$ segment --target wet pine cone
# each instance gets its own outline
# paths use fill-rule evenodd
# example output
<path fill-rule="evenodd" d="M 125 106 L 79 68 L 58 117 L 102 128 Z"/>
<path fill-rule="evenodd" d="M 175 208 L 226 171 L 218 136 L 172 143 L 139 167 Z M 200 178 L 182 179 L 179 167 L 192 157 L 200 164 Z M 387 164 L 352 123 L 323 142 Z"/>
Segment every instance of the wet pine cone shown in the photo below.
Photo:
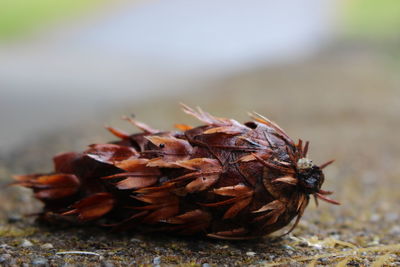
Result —
<path fill-rule="evenodd" d="M 331 192 L 320 189 L 324 179 L 322 171 L 331 161 L 319 166 L 315 165 L 307 158 L 308 142 L 303 145 L 301 139 L 296 145 L 279 126 L 258 114 L 252 114 L 253 121 L 243 124 L 231 119 L 217 118 L 199 109 L 195 110 L 183 105 L 184 111 L 202 121 L 206 125 L 194 128 L 186 125 L 176 125 L 180 132 L 160 132 L 130 118 L 126 118 L 144 132 L 130 135 L 114 128 L 107 128 L 122 140 L 108 144 L 94 144 L 82 153 L 64 153 L 54 157 L 55 171 L 50 174 L 16 175 L 17 184 L 33 189 L 35 197 L 45 203 L 40 219 L 50 222 L 93 223 L 110 226 L 117 230 L 160 231 L 187 235 L 200 234 L 222 239 L 247 239 L 260 237 L 280 229 L 296 219 L 290 231 L 296 226 L 308 203 L 311 195 L 334 204 L 339 203 L 326 197 Z"/>

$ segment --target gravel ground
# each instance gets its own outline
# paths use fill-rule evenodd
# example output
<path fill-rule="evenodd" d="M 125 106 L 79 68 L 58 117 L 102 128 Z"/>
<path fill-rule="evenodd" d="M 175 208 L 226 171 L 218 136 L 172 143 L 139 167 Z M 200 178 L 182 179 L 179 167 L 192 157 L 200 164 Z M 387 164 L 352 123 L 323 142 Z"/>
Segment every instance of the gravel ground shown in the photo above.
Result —
<path fill-rule="evenodd" d="M 335 191 L 334 198 L 343 203 L 339 207 L 320 202 L 318 209 L 311 201 L 301 222 L 291 235 L 280 237 L 281 232 L 259 240 L 232 242 L 159 235 L 143 235 L 133 232 L 116 234 L 92 227 L 45 226 L 34 223 L 34 216 L 24 216 L 40 211 L 40 204 L 33 200 L 28 189 L 3 187 L 0 196 L 0 266 L 123 266 L 130 265 L 155 266 L 300 266 L 334 265 L 339 266 L 400 266 L 400 164 L 400 143 L 397 136 L 400 131 L 400 82 L 395 78 L 400 70 L 391 68 L 379 55 L 354 51 L 350 53 L 330 51 L 329 56 L 320 55 L 317 59 L 288 66 L 269 68 L 262 68 L 208 83 L 202 92 L 165 98 L 132 106 L 126 103 L 111 111 L 102 111 L 96 119 L 71 128 L 54 130 L 42 136 L 35 137 L 1 158 L 0 173 L 4 183 L 9 182 L 13 173 L 50 171 L 51 155 L 60 151 L 84 149 L 84 144 L 109 141 L 113 138 L 100 128 L 106 123 L 129 130 L 129 126 L 119 121 L 119 115 L 135 112 L 138 118 L 156 127 L 169 129 L 175 122 L 198 123 L 180 113 L 177 102 L 183 101 L 190 105 L 199 105 L 216 115 L 246 120 L 246 112 L 255 110 L 278 122 L 293 138 L 300 137 L 311 141 L 311 156 L 318 164 L 334 157 L 336 163 L 327 169 L 324 188 Z"/>

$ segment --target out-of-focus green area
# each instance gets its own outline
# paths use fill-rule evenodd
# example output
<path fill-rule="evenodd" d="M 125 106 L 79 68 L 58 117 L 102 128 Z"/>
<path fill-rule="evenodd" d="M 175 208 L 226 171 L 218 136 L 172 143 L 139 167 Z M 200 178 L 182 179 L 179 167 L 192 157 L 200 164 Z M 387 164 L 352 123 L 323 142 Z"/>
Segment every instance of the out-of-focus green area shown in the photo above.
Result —
<path fill-rule="evenodd" d="M 350 1 L 344 1 L 344 19 L 343 27 L 346 34 L 355 37 L 369 38 L 373 39 L 388 38 L 394 38 L 398 39 L 400 36 L 400 0 L 352 0 Z"/>
<path fill-rule="evenodd" d="M 49 23 L 57 21 L 58 19 L 71 17 L 80 13 L 91 9 L 107 1 L 105 0 L 0 0 L 0 39 L 10 38 L 22 35 L 30 32 Z"/>
<path fill-rule="evenodd" d="M 50 24 L 58 20 L 70 17 L 87 11 L 98 6 L 108 0 L 8 0 L 0 0 L 0 39 L 5 39 L 23 35 L 48 24 Z M 366 38 L 390 38 L 397 37 L 400 29 L 400 0 L 352 0 L 350 1 L 344 1 L 342 21 L 341 25 L 347 36 Z"/>

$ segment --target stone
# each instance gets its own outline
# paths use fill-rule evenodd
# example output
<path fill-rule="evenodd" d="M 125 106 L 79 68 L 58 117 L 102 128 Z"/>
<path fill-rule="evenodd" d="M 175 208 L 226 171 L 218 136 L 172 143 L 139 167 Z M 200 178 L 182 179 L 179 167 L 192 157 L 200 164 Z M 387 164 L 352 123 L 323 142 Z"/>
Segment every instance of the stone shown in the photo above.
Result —
<path fill-rule="evenodd" d="M 50 243 L 46 243 L 40 246 L 42 247 L 40 248 L 45 249 L 50 249 L 54 248 L 52 244 Z"/>
<path fill-rule="evenodd" d="M 33 245 L 33 243 L 27 239 L 24 239 L 21 243 L 21 245 L 19 246 L 27 248 L 28 247 L 32 247 Z"/>
<path fill-rule="evenodd" d="M 44 258 L 36 258 L 32 260 L 32 265 L 35 266 L 48 266 L 48 260 Z"/>
<path fill-rule="evenodd" d="M 159 265 L 161 262 L 161 258 L 159 255 L 157 258 L 156 256 L 153 260 L 153 264 L 155 265 Z"/>

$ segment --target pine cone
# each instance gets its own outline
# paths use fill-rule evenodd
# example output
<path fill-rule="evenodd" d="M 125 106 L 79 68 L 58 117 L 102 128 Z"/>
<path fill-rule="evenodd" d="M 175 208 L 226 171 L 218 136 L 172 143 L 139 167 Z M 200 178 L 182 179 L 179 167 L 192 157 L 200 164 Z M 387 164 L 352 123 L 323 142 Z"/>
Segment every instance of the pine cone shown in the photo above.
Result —
<path fill-rule="evenodd" d="M 183 111 L 203 121 L 206 125 L 194 128 L 180 124 L 175 126 L 181 131 L 171 132 L 161 132 L 130 118 L 126 119 L 141 129 L 142 133 L 129 135 L 117 129 L 109 127 L 108 129 L 121 140 L 113 143 L 92 145 L 82 153 L 64 153 L 54 157 L 55 173 L 16 176 L 17 184 L 33 189 L 35 197 L 45 203 L 41 218 L 53 222 L 55 218 L 78 223 L 93 223 L 111 226 L 116 230 L 155 231 L 172 232 L 185 235 L 202 234 L 215 238 L 226 239 L 248 239 L 260 237 L 275 231 L 287 225 L 296 217 L 296 221 L 290 231 L 296 226 L 309 202 L 310 195 L 334 204 L 339 204 L 325 196 L 332 193 L 320 189 L 325 177 L 321 170 L 333 161 L 317 166 L 307 158 L 308 142 L 303 146 L 301 139 L 297 144 L 276 124 L 257 114 L 251 114 L 253 121 L 242 124 L 234 120 L 214 117 L 200 109 L 196 111 L 184 105 Z"/>

